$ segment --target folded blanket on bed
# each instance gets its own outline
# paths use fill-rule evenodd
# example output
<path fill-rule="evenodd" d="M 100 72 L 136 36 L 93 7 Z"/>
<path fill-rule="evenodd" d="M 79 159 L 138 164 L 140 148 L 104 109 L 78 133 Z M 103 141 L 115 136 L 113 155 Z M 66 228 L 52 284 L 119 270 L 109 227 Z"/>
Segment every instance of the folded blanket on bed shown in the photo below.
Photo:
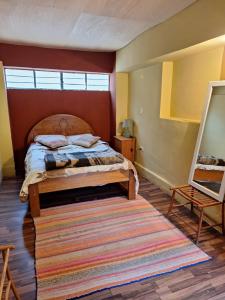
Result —
<path fill-rule="evenodd" d="M 63 153 L 52 153 L 46 154 L 44 158 L 45 162 L 46 169 L 47 171 L 56 169 L 61 168 L 67 168 L 82 167 L 100 165 L 109 165 L 118 163 L 122 163 L 124 160 L 123 156 L 119 153 L 115 151 L 112 149 L 108 149 L 108 150 L 100 152 L 85 152 Z"/>

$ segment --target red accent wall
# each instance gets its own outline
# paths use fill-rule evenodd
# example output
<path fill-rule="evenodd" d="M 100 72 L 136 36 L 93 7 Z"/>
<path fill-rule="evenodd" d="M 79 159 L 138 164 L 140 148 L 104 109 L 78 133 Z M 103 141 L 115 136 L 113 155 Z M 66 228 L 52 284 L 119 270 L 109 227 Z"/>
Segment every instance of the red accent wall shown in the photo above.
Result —
<path fill-rule="evenodd" d="M 112 73 L 110 75 L 110 84 L 111 102 L 111 107 L 110 105 L 111 113 L 110 112 L 111 119 L 111 123 L 110 130 L 111 140 L 112 146 L 114 146 L 114 142 L 113 137 L 116 133 L 116 73 L 115 68 Z"/>
<path fill-rule="evenodd" d="M 92 126 L 97 135 L 101 136 L 103 140 L 110 141 L 110 107 L 111 99 L 109 92 L 76 91 L 67 91 L 59 92 L 61 91 L 21 90 L 8 90 L 8 99 L 13 143 L 16 166 L 17 171 L 19 172 L 23 170 L 23 164 L 26 147 L 26 140 L 28 132 L 37 122 L 46 117 L 53 114 L 63 113 L 75 115 L 82 118 Z"/>
<path fill-rule="evenodd" d="M 46 48 L 31 46 L 13 45 L 0 43 L 0 59 L 5 66 L 24 67 L 36 68 L 70 70 L 81 71 L 110 73 L 113 71 L 115 60 L 115 52 L 101 52 L 81 51 L 60 49 Z"/>
<path fill-rule="evenodd" d="M 115 100 L 113 96 L 115 87 L 114 84 L 110 84 L 110 92 L 88 91 L 26 90 L 8 90 L 9 113 L 10 117 L 14 155 L 17 173 L 22 173 L 24 164 L 24 158 L 26 150 L 26 138 L 29 131 L 35 124 L 45 117 L 53 114 L 62 113 L 72 114 L 84 119 L 92 126 L 97 135 L 101 136 L 105 141 L 110 141 L 115 133 L 114 106 Z M 113 73 L 115 61 L 115 53 L 109 52 L 91 52 L 44 48 L 29 46 L 10 45 L 6 44 L 0 44 L 0 59 L 5 66 L 66 70 L 109 73 Z"/>

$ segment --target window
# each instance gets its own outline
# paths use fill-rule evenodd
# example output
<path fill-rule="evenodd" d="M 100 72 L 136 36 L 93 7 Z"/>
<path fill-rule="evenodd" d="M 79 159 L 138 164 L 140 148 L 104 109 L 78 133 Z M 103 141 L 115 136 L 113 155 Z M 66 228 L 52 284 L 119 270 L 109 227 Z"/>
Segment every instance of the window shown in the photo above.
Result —
<path fill-rule="evenodd" d="M 104 74 L 87 74 L 87 90 L 100 90 L 105 91 L 109 90 L 109 79 L 108 75 Z"/>
<path fill-rule="evenodd" d="M 35 73 L 35 78 L 36 88 L 39 89 L 50 89 L 59 90 L 61 89 L 61 85 L 60 72 L 50 71 L 34 71 Z"/>
<path fill-rule="evenodd" d="M 37 70 L 13 68 L 5 68 L 5 74 L 7 89 L 36 89 L 59 90 L 79 90 L 102 91 L 109 91 L 109 74 L 88 73 L 61 71 Z"/>
<path fill-rule="evenodd" d="M 11 88 L 30 89 L 35 88 L 34 79 L 34 74 L 33 70 L 14 69 L 5 69 L 6 80 L 7 84 L 7 88 Z"/>
<path fill-rule="evenodd" d="M 64 72 L 62 73 L 63 77 L 63 89 L 66 90 L 86 90 L 86 82 L 85 75 L 87 74 L 79 73 L 74 73 Z"/>

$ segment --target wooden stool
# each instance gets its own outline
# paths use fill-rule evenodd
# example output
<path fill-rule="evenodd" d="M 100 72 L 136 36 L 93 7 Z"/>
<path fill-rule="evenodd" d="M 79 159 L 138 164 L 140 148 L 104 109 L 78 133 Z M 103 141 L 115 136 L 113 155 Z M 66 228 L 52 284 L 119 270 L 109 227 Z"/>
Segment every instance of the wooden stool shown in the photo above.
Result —
<path fill-rule="evenodd" d="M 1 278 L 0 283 L 0 300 L 2 300 L 3 295 L 3 291 L 6 278 L 6 275 L 8 280 L 5 290 L 5 299 L 9 299 L 10 288 L 13 292 L 16 299 L 19 300 L 20 300 L 20 297 L 16 289 L 15 285 L 13 281 L 10 273 L 8 264 L 9 258 L 10 250 L 14 249 L 15 247 L 11 245 L 7 245 L 1 246 L 0 244 L 0 251 L 2 251 L 3 261 L 3 266 Z"/>
<path fill-rule="evenodd" d="M 199 212 L 199 220 L 196 232 L 196 245 L 199 241 L 199 237 L 201 232 L 204 212 L 204 208 L 206 208 L 214 206 L 221 206 L 221 223 L 217 224 L 215 224 L 204 227 L 205 228 L 220 226 L 222 227 L 222 231 L 224 235 L 225 231 L 224 228 L 224 201 L 220 202 L 205 194 L 196 189 L 190 185 L 187 185 L 183 186 L 171 188 L 172 192 L 172 195 L 170 204 L 167 215 L 168 215 L 172 212 L 173 208 L 178 207 L 184 206 L 188 204 L 191 204 L 191 210 L 193 213 L 193 208 L 196 208 Z M 187 202 L 183 204 L 175 204 L 175 197 L 176 193 L 183 197 Z"/>

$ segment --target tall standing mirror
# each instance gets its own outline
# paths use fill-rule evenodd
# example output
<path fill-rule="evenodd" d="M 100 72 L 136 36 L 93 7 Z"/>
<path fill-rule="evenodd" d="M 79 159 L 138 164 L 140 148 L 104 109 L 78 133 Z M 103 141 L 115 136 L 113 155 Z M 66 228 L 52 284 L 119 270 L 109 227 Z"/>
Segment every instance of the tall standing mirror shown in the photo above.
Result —
<path fill-rule="evenodd" d="M 189 178 L 189 184 L 219 201 L 223 201 L 225 192 L 225 178 L 224 174 L 225 170 L 225 81 L 216 81 L 209 83 L 208 95 L 204 112 L 199 131 Z"/>

